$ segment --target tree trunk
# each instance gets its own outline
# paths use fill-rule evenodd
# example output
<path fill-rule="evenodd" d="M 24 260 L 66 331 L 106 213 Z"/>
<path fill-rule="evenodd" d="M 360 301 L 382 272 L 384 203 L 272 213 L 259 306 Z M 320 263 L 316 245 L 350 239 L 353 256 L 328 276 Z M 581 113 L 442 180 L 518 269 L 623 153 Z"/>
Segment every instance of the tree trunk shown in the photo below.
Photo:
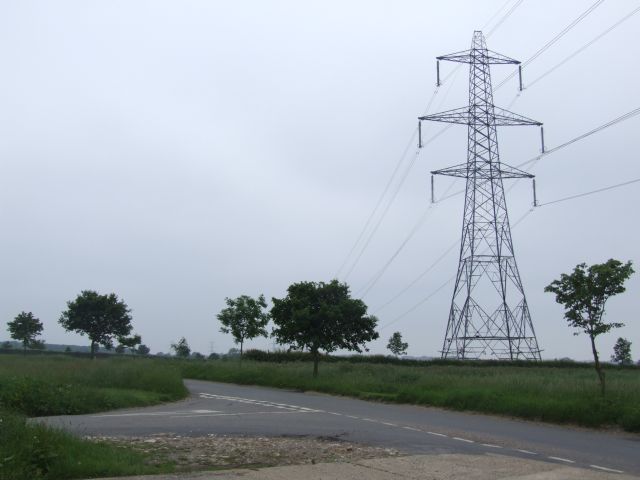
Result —
<path fill-rule="evenodd" d="M 25 341 L 27 340 L 23 341 L 23 355 L 25 355 L 26 357 L 27 351 L 27 341 Z"/>
<path fill-rule="evenodd" d="M 592 350 L 594 358 L 594 364 L 600 383 L 602 396 L 606 395 L 605 394 L 605 375 L 602 369 L 600 364 L 597 350 L 595 344 L 595 337 L 592 335 L 590 335 Z"/>
<path fill-rule="evenodd" d="M 91 358 L 92 360 L 95 359 L 95 352 L 96 342 L 92 341 L 91 344 Z"/>
<path fill-rule="evenodd" d="M 314 361 L 313 376 L 315 379 L 318 375 L 318 368 L 319 358 L 319 354 L 317 349 L 312 350 L 313 361 Z"/>

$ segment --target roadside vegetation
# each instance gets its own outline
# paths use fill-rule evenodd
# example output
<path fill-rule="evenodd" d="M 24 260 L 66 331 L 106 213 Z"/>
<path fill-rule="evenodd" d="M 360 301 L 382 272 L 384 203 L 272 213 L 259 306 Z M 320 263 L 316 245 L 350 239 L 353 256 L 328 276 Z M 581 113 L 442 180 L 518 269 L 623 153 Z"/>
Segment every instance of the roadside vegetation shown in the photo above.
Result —
<path fill-rule="evenodd" d="M 127 359 L 119 358 L 91 360 L 87 358 L 72 358 L 60 355 L 32 356 L 0 355 L 0 474 L 0 480 L 37 479 L 68 479 L 170 472 L 174 465 L 151 463 L 147 455 L 108 443 L 83 440 L 61 431 L 26 421 L 26 417 L 97 412 L 117 408 L 149 405 L 183 398 L 187 393 L 178 370 L 170 365 L 149 359 Z"/>
<path fill-rule="evenodd" d="M 350 396 L 363 399 L 433 406 L 512 416 L 526 419 L 557 423 L 565 423 L 591 427 L 615 427 L 634 432 L 640 431 L 640 369 L 636 367 L 606 367 L 608 383 L 606 398 L 602 396 L 589 364 L 577 364 L 570 362 L 515 363 L 483 362 L 424 362 L 389 359 L 390 363 L 384 362 L 385 357 L 372 357 L 372 361 L 380 363 L 367 363 L 367 357 L 340 361 L 324 359 L 323 373 L 315 378 L 309 375 L 308 361 L 303 361 L 304 354 L 295 354 L 298 361 L 288 362 L 282 360 L 287 354 L 280 354 L 280 363 L 255 361 L 249 358 L 265 358 L 264 352 L 248 351 L 243 362 L 224 360 L 179 363 L 183 376 L 188 378 L 296 389 Z"/>

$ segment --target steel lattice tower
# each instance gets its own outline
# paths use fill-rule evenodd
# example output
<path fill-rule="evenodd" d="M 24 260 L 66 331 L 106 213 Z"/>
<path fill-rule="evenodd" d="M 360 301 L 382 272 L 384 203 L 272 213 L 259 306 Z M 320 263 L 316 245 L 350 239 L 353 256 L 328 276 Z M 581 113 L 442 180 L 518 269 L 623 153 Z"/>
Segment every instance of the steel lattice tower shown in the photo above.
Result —
<path fill-rule="evenodd" d="M 443 60 L 469 64 L 469 106 L 422 117 L 418 119 L 468 125 L 468 151 L 466 163 L 431 172 L 435 175 L 445 175 L 466 179 L 465 200 L 459 263 L 442 352 L 442 358 L 469 359 L 540 360 L 540 353 L 524 291 L 516 263 L 502 179 L 533 178 L 533 175 L 500 162 L 496 126 L 543 125 L 538 122 L 494 106 L 490 70 L 490 64 L 519 64 L 519 61 L 488 50 L 482 32 L 475 30 L 470 50 L 437 57 L 438 61 Z"/>

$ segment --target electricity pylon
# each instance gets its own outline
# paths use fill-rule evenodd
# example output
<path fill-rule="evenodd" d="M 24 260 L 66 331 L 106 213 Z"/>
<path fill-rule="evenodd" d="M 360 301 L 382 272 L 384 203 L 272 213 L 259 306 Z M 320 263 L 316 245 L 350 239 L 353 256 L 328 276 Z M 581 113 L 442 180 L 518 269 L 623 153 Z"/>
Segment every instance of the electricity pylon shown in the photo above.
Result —
<path fill-rule="evenodd" d="M 466 163 L 430 172 L 434 175 L 445 175 L 466 179 L 465 200 L 459 263 L 442 352 L 442 358 L 466 359 L 540 360 L 540 353 L 524 291 L 515 259 L 503 183 L 503 179 L 533 178 L 533 175 L 500 162 L 496 127 L 534 125 L 542 127 L 542 123 L 494 106 L 490 69 L 491 64 L 520 64 L 520 62 L 487 49 L 483 33 L 475 30 L 470 50 L 437 57 L 439 86 L 439 60 L 470 64 L 469 106 L 421 117 L 420 121 L 433 121 L 468 125 L 468 150 Z"/>

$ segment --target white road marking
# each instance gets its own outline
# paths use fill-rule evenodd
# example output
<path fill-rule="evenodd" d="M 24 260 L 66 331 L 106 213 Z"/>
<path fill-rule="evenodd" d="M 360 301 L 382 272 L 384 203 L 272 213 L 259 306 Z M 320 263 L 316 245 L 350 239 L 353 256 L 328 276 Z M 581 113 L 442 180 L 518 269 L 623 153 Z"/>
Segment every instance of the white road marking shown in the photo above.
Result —
<path fill-rule="evenodd" d="M 343 414 L 335 412 L 326 412 L 326 413 L 337 416 L 343 416 Z"/>
<path fill-rule="evenodd" d="M 393 423 L 383 422 L 381 421 L 380 423 L 384 425 L 394 427 L 398 427 L 398 425 Z"/>
<path fill-rule="evenodd" d="M 367 421 L 369 422 L 380 423 L 379 421 L 374 419 L 366 418 L 362 417 L 364 418 L 361 418 L 361 420 Z"/>
<path fill-rule="evenodd" d="M 468 443 L 475 443 L 475 442 L 471 440 L 458 437 L 452 437 L 452 439 Z"/>
<path fill-rule="evenodd" d="M 439 433 L 428 431 L 425 433 L 432 435 L 442 437 L 448 437 L 447 435 Z"/>
<path fill-rule="evenodd" d="M 503 448 L 502 446 L 491 444 L 482 443 L 481 445 L 490 448 L 494 448 L 499 449 Z"/>
<path fill-rule="evenodd" d="M 258 415 L 266 415 L 289 414 L 312 413 L 316 412 L 287 411 L 261 411 L 257 412 L 244 412 L 228 413 L 206 414 L 180 415 L 174 416 L 170 418 L 182 418 L 205 417 L 231 416 Z"/>
<path fill-rule="evenodd" d="M 620 473 L 620 474 L 624 473 L 623 471 L 615 469 L 604 467 L 596 465 L 590 465 L 590 467 L 604 471 L 615 473 Z"/>
<path fill-rule="evenodd" d="M 345 415 L 346 417 L 354 419 L 360 419 L 360 417 L 349 415 Z"/>
<path fill-rule="evenodd" d="M 147 412 L 124 413 L 118 414 L 109 414 L 93 415 L 92 418 L 111 417 L 124 417 L 147 416 L 181 416 L 188 415 L 194 413 L 218 413 L 221 411 L 213 410 L 190 410 L 185 412 L 175 411 Z"/>
<path fill-rule="evenodd" d="M 416 431 L 420 432 L 423 431 L 417 428 L 406 426 L 401 427 L 407 430 Z"/>
<path fill-rule="evenodd" d="M 535 452 L 534 452 L 522 449 L 513 449 L 521 453 L 532 455 L 539 455 Z"/>
<path fill-rule="evenodd" d="M 296 405 L 292 405 L 273 402 L 254 399 L 245 398 L 204 393 L 200 393 L 201 398 L 209 399 L 224 400 L 241 403 L 254 405 L 271 407 L 281 409 L 292 410 L 300 412 L 310 412 L 319 413 L 324 411 Z"/>
<path fill-rule="evenodd" d="M 575 463 L 575 461 L 568 459 L 560 457 L 549 456 L 548 458 L 554 460 L 563 462 L 568 463 Z"/>

